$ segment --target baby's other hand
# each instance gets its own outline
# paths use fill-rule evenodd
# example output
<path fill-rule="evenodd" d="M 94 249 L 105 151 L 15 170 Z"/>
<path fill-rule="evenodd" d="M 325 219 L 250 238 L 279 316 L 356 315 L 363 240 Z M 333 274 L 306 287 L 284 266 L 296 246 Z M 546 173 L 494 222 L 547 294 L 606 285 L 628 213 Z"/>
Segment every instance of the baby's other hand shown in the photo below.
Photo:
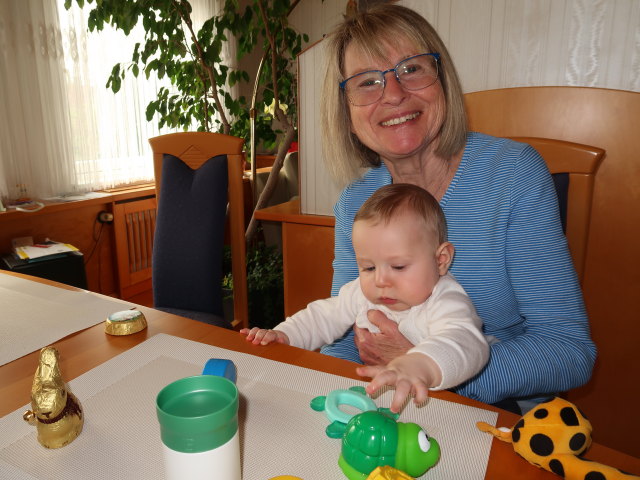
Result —
<path fill-rule="evenodd" d="M 396 387 L 390 407 L 391 412 L 398 413 L 405 403 L 409 396 L 414 395 L 414 402 L 418 405 L 427 399 L 429 389 L 439 384 L 441 377 L 440 369 L 431 358 L 420 353 L 412 353 L 403 355 L 395 359 L 385 366 L 370 366 L 360 367 L 355 370 L 359 375 L 372 378 L 371 382 L 366 387 L 367 393 L 371 395 L 385 385 Z"/>
<path fill-rule="evenodd" d="M 267 345 L 274 342 L 286 344 L 289 344 L 289 340 L 286 334 L 282 332 L 268 329 L 261 329 L 257 327 L 254 327 L 250 329 L 247 328 L 239 330 L 241 334 L 246 335 L 246 340 L 251 342 L 255 345 Z"/>

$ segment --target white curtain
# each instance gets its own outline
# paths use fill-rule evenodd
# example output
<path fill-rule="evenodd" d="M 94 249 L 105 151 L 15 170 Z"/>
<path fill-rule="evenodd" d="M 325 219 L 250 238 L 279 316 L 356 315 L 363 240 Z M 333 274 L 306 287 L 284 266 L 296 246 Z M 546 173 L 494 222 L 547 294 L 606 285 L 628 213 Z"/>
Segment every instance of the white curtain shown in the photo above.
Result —
<path fill-rule="evenodd" d="M 87 9 L 81 10 L 76 5 L 68 11 L 64 10 L 59 0 L 60 24 L 65 44 L 64 66 L 68 101 L 72 115 L 70 120 L 72 128 L 77 187 L 86 191 L 153 179 L 152 159 L 147 139 L 159 134 L 156 121 L 146 122 L 145 107 L 153 98 L 160 85 L 153 77 L 147 80 L 143 74 L 136 78 L 129 74 L 122 84 L 121 90 L 116 94 L 104 86 L 114 64 L 128 65 L 135 41 L 143 41 L 144 33 L 140 25 L 128 36 L 107 26 L 100 32 L 87 32 Z"/>
<path fill-rule="evenodd" d="M 14 198 L 39 192 L 46 195 L 73 190 L 75 168 L 69 160 L 72 152 L 70 126 L 63 71 L 59 68 L 62 58 L 60 33 L 55 3 L 37 0 L 5 0 L 0 3 L 0 117 L 3 125 L 0 129 L 0 189 L 2 194 Z"/>
<path fill-rule="evenodd" d="M 128 75 L 117 95 L 105 87 L 111 69 L 115 63 L 128 64 L 136 41 L 143 42 L 144 32 L 140 26 L 128 36 L 107 26 L 100 32 L 88 32 L 87 21 L 90 4 L 82 10 L 75 5 L 68 11 L 63 8 L 64 0 L 49 1 L 35 0 L 1 0 L 0 5 L 0 118 L 6 119 L 0 129 L 0 196 L 12 198 L 27 196 L 36 198 L 108 188 L 153 179 L 152 157 L 147 138 L 169 132 L 157 130 L 157 119 L 147 122 L 145 115 L 146 106 L 155 96 L 162 83 L 153 78 L 148 81 L 143 73 L 138 78 Z M 222 0 L 194 0 L 194 20 L 198 24 L 216 13 Z"/>

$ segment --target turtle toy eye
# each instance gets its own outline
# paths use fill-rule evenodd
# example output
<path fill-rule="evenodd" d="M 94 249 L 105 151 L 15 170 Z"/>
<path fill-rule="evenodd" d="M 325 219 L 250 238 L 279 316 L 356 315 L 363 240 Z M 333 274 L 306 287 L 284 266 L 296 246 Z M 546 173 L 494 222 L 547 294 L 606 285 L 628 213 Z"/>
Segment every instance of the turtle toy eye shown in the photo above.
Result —
<path fill-rule="evenodd" d="M 420 430 L 418 434 L 418 444 L 420 449 L 424 452 L 428 452 L 431 447 L 431 444 L 428 436 L 424 430 Z"/>
<path fill-rule="evenodd" d="M 438 443 L 435 438 L 430 437 L 422 427 L 412 422 L 406 423 L 398 422 L 398 445 L 396 451 L 396 463 L 394 467 L 415 478 L 420 477 L 429 469 L 438 463 L 440 456 L 440 448 Z"/>

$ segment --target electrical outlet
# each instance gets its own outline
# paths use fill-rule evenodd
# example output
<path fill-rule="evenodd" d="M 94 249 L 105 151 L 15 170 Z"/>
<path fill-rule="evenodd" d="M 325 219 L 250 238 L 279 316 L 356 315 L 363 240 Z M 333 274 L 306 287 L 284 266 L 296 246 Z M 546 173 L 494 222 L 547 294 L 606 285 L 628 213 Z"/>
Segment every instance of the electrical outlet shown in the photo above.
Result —
<path fill-rule="evenodd" d="M 98 222 L 105 224 L 106 223 L 112 223 L 114 219 L 113 214 L 109 212 L 103 211 L 101 211 L 98 215 L 98 219 L 97 217 Z"/>

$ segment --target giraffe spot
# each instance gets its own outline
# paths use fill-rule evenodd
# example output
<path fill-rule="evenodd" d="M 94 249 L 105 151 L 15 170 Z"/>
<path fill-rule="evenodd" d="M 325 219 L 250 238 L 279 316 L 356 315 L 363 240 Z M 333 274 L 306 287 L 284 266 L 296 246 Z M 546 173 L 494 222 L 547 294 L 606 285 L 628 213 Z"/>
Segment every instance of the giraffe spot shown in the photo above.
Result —
<path fill-rule="evenodd" d="M 570 407 L 563 407 L 560 412 L 560 416 L 565 425 L 570 426 L 579 426 L 579 420 L 576 413 L 574 409 Z"/>
<path fill-rule="evenodd" d="M 606 476 L 602 473 L 601 472 L 591 471 L 584 476 L 585 480 L 606 480 Z"/>
<path fill-rule="evenodd" d="M 532 436 L 529 443 L 532 451 L 536 454 L 540 456 L 547 456 L 554 452 L 554 445 L 552 439 L 546 435 L 538 433 Z"/>
<path fill-rule="evenodd" d="M 542 419 L 546 418 L 547 417 L 549 413 L 547 409 L 545 408 L 541 408 L 537 410 L 534 413 L 535 418 Z"/>
<path fill-rule="evenodd" d="M 512 433 L 512 441 L 513 443 L 517 443 L 520 439 L 521 434 L 520 431 L 521 428 L 524 427 L 524 419 L 521 419 L 514 427 Z"/>
<path fill-rule="evenodd" d="M 562 464 L 559 460 L 555 459 L 554 459 L 549 462 L 549 467 L 552 472 L 560 476 L 564 477 L 565 475 L 564 469 Z"/>
<path fill-rule="evenodd" d="M 584 447 L 586 443 L 586 436 L 582 433 L 575 433 L 571 438 L 569 442 L 569 444 L 570 448 L 574 451 L 578 451 Z"/>

